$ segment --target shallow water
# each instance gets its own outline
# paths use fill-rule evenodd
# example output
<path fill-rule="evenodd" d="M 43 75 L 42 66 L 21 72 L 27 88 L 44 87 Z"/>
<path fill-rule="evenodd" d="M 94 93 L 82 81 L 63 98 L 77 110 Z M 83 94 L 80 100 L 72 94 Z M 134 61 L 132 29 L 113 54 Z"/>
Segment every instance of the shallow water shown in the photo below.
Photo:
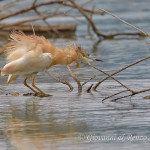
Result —
<path fill-rule="evenodd" d="M 9 92 L 14 92 L 14 85 L 8 86 L 2 85 L 3 92 L 1 92 L 1 99 L 0 110 L 1 116 L 0 121 L 1 139 L 1 144 L 4 149 L 32 149 L 55 149 L 87 149 L 91 148 L 96 149 L 103 149 L 111 146 L 110 150 L 121 147 L 125 149 L 134 147 L 140 150 L 139 144 L 144 144 L 141 149 L 146 149 L 149 144 L 150 137 L 149 126 L 150 100 L 143 100 L 143 94 L 133 97 L 131 103 L 129 99 L 127 99 L 116 102 L 107 101 L 102 104 L 101 99 L 121 89 L 115 82 L 106 82 L 99 90 L 99 92 L 88 93 L 84 92 L 80 95 L 78 95 L 76 90 L 69 92 L 67 87 L 57 83 L 50 84 L 48 83 L 40 83 L 38 87 L 42 87 L 45 92 L 53 96 L 43 98 L 28 96 L 21 96 L 29 90 L 21 84 L 15 84 L 15 91 L 19 90 L 20 96 L 5 95 Z M 137 83 L 125 83 L 128 85 L 134 85 L 130 88 L 140 85 L 141 87 L 136 89 L 149 87 L 148 80 L 142 80 Z M 141 139 L 136 138 L 133 136 L 141 136 Z M 77 85 L 71 83 L 75 86 Z"/>
<path fill-rule="evenodd" d="M 36 79 L 36 83 L 43 91 L 52 96 L 42 98 L 30 96 L 22 96 L 31 91 L 22 85 L 23 79 L 20 77 L 15 84 L 12 84 L 8 86 L 6 84 L 7 77 L 0 77 L 0 149 L 5 150 L 44 150 L 55 149 L 60 150 L 92 149 L 99 150 L 108 149 L 113 150 L 122 148 L 123 149 L 131 149 L 144 150 L 149 149 L 150 133 L 150 99 L 143 99 L 144 96 L 149 95 L 149 92 L 133 96 L 130 102 L 130 98 L 123 99 L 116 102 L 112 102 L 111 99 L 102 103 L 102 99 L 122 89 L 116 82 L 109 80 L 98 87 L 98 91 L 96 92 L 86 93 L 85 91 L 91 83 L 89 83 L 85 86 L 82 95 L 78 94 L 76 84 L 69 75 L 65 67 L 59 66 L 57 68 L 71 84 L 75 87 L 72 93 L 70 92 L 67 86 L 57 83 L 44 72 L 39 73 Z M 64 47 L 66 44 L 75 42 L 82 45 L 84 49 L 92 53 L 104 61 L 99 63 L 93 62 L 92 64 L 100 68 L 109 73 L 114 71 L 146 56 L 149 55 L 149 45 L 147 43 L 150 39 L 140 39 L 129 37 L 123 37 L 120 39 L 99 41 L 95 35 L 92 39 L 88 36 L 83 36 L 86 32 L 85 26 L 78 23 L 78 29 L 76 33 L 79 36 L 75 38 L 59 38 L 55 39 L 49 38 L 52 43 L 57 46 Z M 117 15 L 142 29 L 148 33 L 150 30 L 150 21 L 148 15 L 150 11 L 149 7 L 150 3 L 149 0 L 135 1 L 122 0 L 124 1 L 112 0 L 108 2 L 96 0 L 96 7 L 111 10 Z M 138 90 L 150 87 L 150 81 L 149 76 L 150 72 L 149 65 L 149 60 L 147 60 L 114 76 L 134 90 Z M 96 16 L 93 18 L 100 30 L 106 32 L 135 31 L 108 15 L 103 16 Z M 91 68 L 82 64 L 80 70 L 76 71 L 72 66 L 73 71 L 79 76 L 82 82 L 91 77 L 92 73 Z M 5 63 L 5 56 L 0 56 L 0 67 L 2 68 Z M 7 42 L 7 38 L 1 37 L 1 43 L 2 45 Z M 8 93 L 19 92 L 19 96 L 13 96 Z M 101 73 L 97 72 L 100 79 L 105 76 Z M 53 19 L 52 23 L 59 23 L 57 19 Z M 56 74 L 51 67 L 51 73 Z M 69 18 L 65 21 L 72 22 Z M 94 79 L 93 81 L 94 85 L 96 82 Z M 63 19 L 59 22 L 63 23 Z M 89 4 L 87 7 L 91 7 Z"/>

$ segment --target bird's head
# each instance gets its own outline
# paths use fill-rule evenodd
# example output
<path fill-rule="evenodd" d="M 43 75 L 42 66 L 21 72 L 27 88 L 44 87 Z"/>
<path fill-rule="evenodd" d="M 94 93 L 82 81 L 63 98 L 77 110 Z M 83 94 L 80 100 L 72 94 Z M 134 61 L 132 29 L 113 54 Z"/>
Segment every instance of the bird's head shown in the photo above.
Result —
<path fill-rule="evenodd" d="M 78 59 L 77 60 L 81 62 L 85 62 L 94 61 L 102 61 L 102 60 L 95 58 L 93 57 L 95 56 L 91 56 L 91 54 L 85 50 L 84 49 L 83 50 L 81 46 L 77 46 L 76 49 L 78 55 Z"/>

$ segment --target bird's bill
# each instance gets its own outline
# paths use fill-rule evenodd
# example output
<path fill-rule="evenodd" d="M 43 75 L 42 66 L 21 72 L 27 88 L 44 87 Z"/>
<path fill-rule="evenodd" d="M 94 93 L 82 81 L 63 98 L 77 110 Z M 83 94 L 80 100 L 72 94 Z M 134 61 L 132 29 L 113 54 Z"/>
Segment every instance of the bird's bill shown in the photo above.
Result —
<path fill-rule="evenodd" d="M 80 58 L 78 59 L 82 62 L 83 61 L 89 62 L 87 61 L 102 61 L 102 60 L 95 58 L 94 57 L 89 54 L 91 53 L 89 53 L 85 50 L 80 47 L 78 47 L 78 50 L 80 54 Z"/>
<path fill-rule="evenodd" d="M 93 58 L 88 58 L 91 59 L 93 61 L 103 61 L 101 59 Z"/>
<path fill-rule="evenodd" d="M 82 57 L 82 58 L 81 62 L 82 60 L 85 61 L 89 61 L 87 62 L 92 61 L 103 61 L 101 60 L 93 57 L 87 56 L 89 57 Z"/>

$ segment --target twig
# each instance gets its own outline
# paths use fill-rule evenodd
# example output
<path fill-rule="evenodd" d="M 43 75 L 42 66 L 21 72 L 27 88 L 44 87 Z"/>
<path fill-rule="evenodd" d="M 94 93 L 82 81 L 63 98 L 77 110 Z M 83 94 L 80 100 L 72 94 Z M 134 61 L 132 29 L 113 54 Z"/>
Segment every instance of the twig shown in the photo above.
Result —
<path fill-rule="evenodd" d="M 136 36 L 134 35 L 143 36 L 144 35 L 145 37 L 145 34 L 141 32 L 120 32 L 118 33 L 112 33 L 108 34 L 109 36 L 113 38 L 113 37 L 123 35 L 130 35 L 133 36 L 131 35 Z"/>
<path fill-rule="evenodd" d="M 58 75 L 65 81 L 66 81 L 63 75 L 55 68 L 52 69 L 56 72 L 57 72 Z"/>
<path fill-rule="evenodd" d="M 58 35 L 60 33 L 55 29 L 47 22 L 46 18 L 42 16 L 42 14 L 36 9 L 38 8 L 34 8 L 35 13 L 40 16 L 43 21 L 49 28 L 50 29 L 53 31 L 54 31 L 54 33 Z M 35 7 L 35 5 L 37 0 L 34 1 L 32 6 Z M 49 34 L 51 33 L 49 32 L 48 32 Z"/>
<path fill-rule="evenodd" d="M 5 4 L 1 7 L 0 8 L 0 12 L 7 10 L 11 7 L 17 2 L 21 0 L 13 0 L 15 1 L 11 1 Z"/>
<path fill-rule="evenodd" d="M 73 10 L 75 8 L 71 5 L 66 3 L 63 3 L 64 6 L 72 7 L 70 9 L 64 12 L 66 14 Z M 82 7 L 91 2 L 91 0 L 89 0 L 81 4 L 81 8 Z M 84 11 L 87 11 L 84 9 L 83 7 Z M 92 13 L 92 12 L 91 11 L 91 13 Z"/>
<path fill-rule="evenodd" d="M 47 71 L 49 70 L 45 70 L 45 72 L 47 72 L 49 76 L 50 76 L 55 80 L 63 84 L 69 85 L 68 86 L 70 89 L 71 92 L 73 89 L 72 85 L 67 81 L 65 80 L 63 81 L 59 79 L 54 76 L 49 72 Z"/>
<path fill-rule="evenodd" d="M 88 93 L 90 93 L 93 85 L 92 83 L 86 91 Z"/>
<path fill-rule="evenodd" d="M 91 26 L 93 30 L 96 34 L 96 35 L 100 37 L 100 36 L 105 37 L 106 37 L 106 35 L 99 32 L 96 27 L 92 20 L 89 18 L 82 8 L 82 6 L 81 8 L 78 4 L 77 6 L 77 2 L 76 4 L 74 0 L 69 0 L 75 8 L 77 8 L 81 14 L 85 17 Z"/>
<path fill-rule="evenodd" d="M 52 17 L 58 15 L 68 16 L 72 17 L 76 20 L 81 21 L 85 23 L 84 21 L 78 19 L 77 16 L 72 16 L 69 14 L 65 14 L 69 12 L 70 11 L 67 11 L 63 13 L 61 12 L 57 13 L 57 12 L 62 6 L 66 6 L 71 8 L 72 9 L 77 9 L 80 13 L 81 15 L 85 17 L 88 22 L 88 30 L 89 32 L 89 27 L 92 27 L 92 29 L 95 33 L 98 36 L 104 38 L 104 39 L 113 38 L 117 36 L 124 35 L 131 35 L 136 36 L 134 35 L 143 36 L 147 35 L 149 34 L 145 34 L 145 32 L 132 25 L 129 24 L 118 17 L 103 9 L 98 11 L 87 9 L 82 6 L 92 1 L 88 1 L 80 5 L 79 5 L 74 1 L 76 0 L 56 0 L 45 2 L 44 2 L 37 4 L 36 3 L 37 0 L 34 0 L 31 6 L 22 9 L 11 13 L 0 16 L 0 20 L 3 20 L 10 17 L 21 14 L 29 12 L 29 11 L 33 10 L 41 17 L 31 18 L 32 19 L 27 19 L 10 24 L 4 24 L 0 25 L 0 29 L 6 30 L 6 28 L 8 32 L 8 27 L 10 31 L 10 27 L 19 29 L 16 27 L 16 25 L 20 25 L 25 23 L 28 22 L 40 20 L 43 20 L 44 22 L 47 26 L 51 30 L 58 35 L 59 34 L 57 29 L 50 25 L 48 21 L 47 22 L 47 18 Z M 100 14 L 102 15 L 106 13 L 108 13 L 114 16 L 118 19 L 119 18 L 120 20 L 121 21 L 140 31 L 141 32 L 129 33 L 130 32 L 124 33 L 125 32 L 117 33 L 104 34 L 100 32 L 99 32 L 96 26 L 92 20 L 92 17 L 91 19 L 92 14 Z M 51 5 L 53 4 L 59 4 L 57 8 L 52 12 L 50 16 L 45 15 L 36 9 L 42 6 Z M 68 2 L 71 2 L 71 4 L 66 3 Z M 19 27 L 20 30 L 21 27 Z M 19 0 L 15 0 L 17 1 Z"/>
<path fill-rule="evenodd" d="M 135 91 L 134 95 L 137 94 L 139 94 L 145 92 L 150 91 L 150 88 L 148 88 L 146 89 L 138 91 Z"/>
<path fill-rule="evenodd" d="M 149 91 L 150 91 L 150 88 L 146 88 L 148 89 L 138 90 L 140 91 L 135 91 L 134 93 L 124 96 L 111 100 L 114 101 L 124 98 L 131 96 L 133 96 L 137 94 L 143 93 Z"/>
<path fill-rule="evenodd" d="M 117 16 L 111 13 L 110 12 L 103 9 L 100 9 L 100 11 L 104 11 L 104 12 L 109 14 L 122 22 L 135 29 L 139 31 L 145 35 L 145 36 L 149 36 L 149 34 L 134 26 L 135 25 L 130 24 L 122 19 L 121 19 Z M 117 34 L 116 33 L 116 35 L 117 35 Z M 114 36 L 115 36 L 115 35 L 114 34 Z"/>
<path fill-rule="evenodd" d="M 92 77 L 84 82 L 83 84 L 82 82 L 82 87 L 87 83 L 96 77 L 97 76 L 94 76 Z"/>
<path fill-rule="evenodd" d="M 82 91 L 82 86 L 78 78 L 77 79 L 77 75 L 76 77 L 71 70 L 70 66 L 68 65 L 66 66 L 69 72 L 72 77 L 76 82 L 78 86 L 78 93 L 81 93 Z"/>
<path fill-rule="evenodd" d="M 25 13 L 31 10 L 42 6 L 56 4 L 61 4 L 64 2 L 60 0 L 55 0 L 53 1 L 45 2 L 37 4 L 34 6 L 32 5 L 28 7 L 14 12 L 7 14 L 1 16 L 0 19 L 1 20 L 3 20 L 10 17 L 23 13 Z"/>
<path fill-rule="evenodd" d="M 128 95 L 122 96 L 114 99 L 111 101 L 117 101 L 117 100 L 125 98 L 131 96 L 131 97 L 137 94 L 143 93 L 149 91 L 150 91 L 150 88 L 145 89 L 137 91 L 133 91 L 135 92 Z M 125 91 L 118 92 L 112 95 L 107 97 L 102 100 L 103 101 L 117 95 L 123 93 L 123 92 L 127 92 L 128 90 L 123 90 Z M 131 91 L 129 91 L 129 92 L 130 92 Z M 130 100 L 131 102 L 131 99 Z"/>
<path fill-rule="evenodd" d="M 33 18 L 20 21 L 10 24 L 0 24 L 0 29 L 10 27 L 19 25 L 23 24 L 27 22 L 38 21 L 36 20 L 41 20 L 41 17 L 35 17 L 37 18 Z M 47 17 L 46 16 L 46 18 L 47 18 Z"/>
<path fill-rule="evenodd" d="M 96 14 L 104 15 L 105 14 L 104 11 L 94 11 L 89 9 L 83 8 L 82 8 L 84 12 L 90 13 L 91 15 L 91 13 Z M 63 5 L 70 7 L 74 9 L 75 9 L 74 6 L 64 2 Z M 82 6 L 82 5 L 81 4 L 81 6 Z M 67 11 L 66 10 L 66 12 L 67 12 Z"/>
<path fill-rule="evenodd" d="M 128 90 L 133 93 L 135 92 L 129 88 L 118 80 L 115 78 L 111 76 L 113 75 L 110 75 L 102 70 L 94 66 L 89 63 L 87 63 L 81 62 L 83 63 L 90 66 L 95 69 L 103 73 L 114 80 L 120 84 Z"/>
<path fill-rule="evenodd" d="M 104 39 L 113 39 L 114 37 L 128 35 L 133 36 L 137 36 L 135 35 L 140 36 L 144 36 L 146 35 L 141 32 L 121 32 L 119 33 L 110 33 L 105 35 Z"/>
<path fill-rule="evenodd" d="M 123 90 L 123 91 L 116 93 L 107 97 L 102 100 L 103 101 L 104 101 L 112 97 L 122 93 L 125 92 L 129 91 L 127 90 Z"/>
<path fill-rule="evenodd" d="M 63 25 L 53 25 L 53 28 L 56 29 L 60 32 L 67 32 L 65 31 L 70 32 L 68 31 L 72 32 L 75 32 L 76 28 L 76 24 L 65 24 Z M 22 24 L 24 25 L 19 26 L 21 25 L 13 26 L 11 27 L 12 28 L 16 30 L 21 30 L 25 32 L 32 31 L 32 28 L 31 24 Z M 48 26 L 42 25 L 34 25 L 34 28 L 36 32 L 40 32 L 41 31 L 45 32 L 46 30 L 46 32 L 49 31 L 53 32 L 53 30 L 51 30 Z M 7 27 L 2 29 L 2 31 L 10 31 L 10 28 L 10 26 L 9 28 L 6 24 Z"/>
<path fill-rule="evenodd" d="M 87 30 L 90 36 L 91 33 L 90 32 L 90 24 L 88 24 Z M 90 13 L 90 18 L 92 21 L 93 14 L 94 13 Z M 95 7 L 95 5 L 93 5 L 92 11 L 94 11 Z"/>
<path fill-rule="evenodd" d="M 114 102 L 120 99 L 127 98 L 125 97 L 133 96 L 133 94 L 128 94 L 130 95 L 126 95 L 112 100 Z"/>
<path fill-rule="evenodd" d="M 100 84 L 111 76 L 112 76 L 126 69 L 139 63 L 145 60 L 150 58 L 150 56 L 146 56 L 148 57 L 145 57 L 135 62 L 120 69 L 114 72 L 108 76 L 105 77 L 100 81 L 93 87 L 93 90 L 97 90 L 96 89 Z"/>

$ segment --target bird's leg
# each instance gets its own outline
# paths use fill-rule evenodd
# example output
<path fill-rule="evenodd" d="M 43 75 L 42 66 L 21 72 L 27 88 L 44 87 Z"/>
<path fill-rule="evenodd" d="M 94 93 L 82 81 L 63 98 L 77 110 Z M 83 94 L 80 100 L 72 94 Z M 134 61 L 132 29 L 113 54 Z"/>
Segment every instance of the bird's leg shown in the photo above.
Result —
<path fill-rule="evenodd" d="M 30 89 L 34 92 L 34 96 L 35 96 L 39 93 L 33 89 L 33 88 L 28 85 L 26 81 L 27 81 L 27 78 L 25 78 L 24 83 L 24 85 Z"/>
<path fill-rule="evenodd" d="M 45 96 L 47 96 L 47 94 L 46 94 L 35 85 L 34 82 L 35 76 L 33 76 L 32 81 L 32 86 L 37 89 L 40 93 L 41 94 Z"/>

